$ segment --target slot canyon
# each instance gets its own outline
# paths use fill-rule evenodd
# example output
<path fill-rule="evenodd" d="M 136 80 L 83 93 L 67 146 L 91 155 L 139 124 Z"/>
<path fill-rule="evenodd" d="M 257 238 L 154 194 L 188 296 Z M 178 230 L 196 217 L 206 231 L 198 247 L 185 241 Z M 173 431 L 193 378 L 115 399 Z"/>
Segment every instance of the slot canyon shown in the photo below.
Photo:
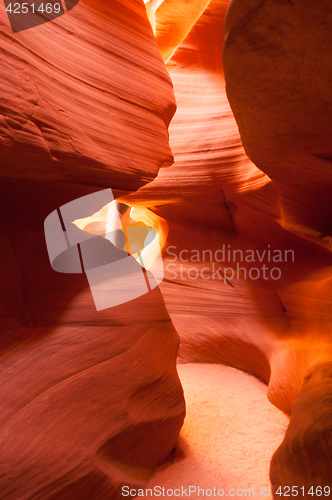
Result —
<path fill-rule="evenodd" d="M 332 173 L 332 4 L 327 0 L 61 0 L 40 11 L 41 0 L 31 5 L 0 0 L 0 186 L 1 222 L 0 379 L 0 500 L 119 500 L 125 498 L 290 497 L 309 499 L 332 497 Z"/>

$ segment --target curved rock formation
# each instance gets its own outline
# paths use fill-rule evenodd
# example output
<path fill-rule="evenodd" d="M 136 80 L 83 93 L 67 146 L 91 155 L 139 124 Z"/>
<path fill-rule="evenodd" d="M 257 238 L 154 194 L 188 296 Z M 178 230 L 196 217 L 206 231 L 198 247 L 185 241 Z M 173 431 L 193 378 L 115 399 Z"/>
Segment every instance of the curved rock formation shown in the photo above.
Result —
<path fill-rule="evenodd" d="M 169 223 L 169 251 L 165 250 L 166 278 L 161 287 L 169 312 L 181 338 L 180 359 L 186 362 L 223 362 L 257 375 L 269 384 L 269 399 L 279 408 L 290 414 L 295 396 L 300 391 L 309 367 L 319 361 L 332 359 L 331 342 L 331 256 L 329 251 L 330 185 L 328 154 L 330 131 L 329 80 L 330 6 L 316 4 L 312 11 L 308 2 L 243 2 L 232 0 L 226 22 L 226 40 L 222 63 L 220 50 L 225 6 L 222 2 L 211 2 L 168 63 L 178 101 L 178 111 L 170 127 L 170 143 L 176 160 L 172 168 L 160 172 L 156 180 L 123 199 L 129 203 L 147 205 Z M 224 94 L 223 65 L 226 73 L 227 91 L 247 154 L 260 171 L 244 156 Z M 168 50 L 164 35 L 168 17 L 163 24 L 162 10 L 156 9 L 156 35 L 161 51 Z M 277 267 L 281 275 L 264 277 L 248 276 L 252 266 L 261 268 L 261 264 Z M 214 257 L 222 249 L 238 250 L 237 262 L 231 255 L 222 261 Z M 260 252 L 253 263 L 238 259 L 247 251 Z M 285 471 L 284 486 L 290 478 L 286 471 L 289 455 L 278 472 Z M 268 256 L 269 250 L 283 256 L 274 264 Z M 319 458 L 312 447 L 309 454 L 325 463 L 326 455 Z M 201 256 L 208 249 L 214 258 Z M 234 276 L 238 263 L 241 268 L 240 274 Z M 326 468 L 326 477 L 332 472 L 329 464 Z M 301 481 L 298 474 L 292 484 Z M 311 411 L 309 406 L 301 412 Z"/>
<path fill-rule="evenodd" d="M 40 318 L 36 327 L 22 329 L 19 335 L 12 332 L 14 345 L 2 355 L 1 364 L 1 428 L 0 433 L 1 451 L 1 498 L 13 500 L 27 498 L 56 499 L 89 499 L 122 498 L 122 486 L 143 488 L 154 470 L 173 448 L 183 421 L 184 413 L 183 395 L 175 367 L 175 359 L 178 346 L 178 336 L 171 324 L 158 289 L 134 301 L 97 314 L 89 290 L 78 286 L 78 280 L 59 279 L 57 293 L 48 291 L 48 297 L 59 299 L 51 303 L 57 313 L 60 298 L 66 304 L 71 297 L 70 306 L 57 320 L 57 324 L 52 326 L 49 312 Z M 45 300 L 39 300 L 39 308 L 45 308 Z M 70 288 L 70 297 L 63 291 Z M 39 283 L 39 287 L 44 291 L 46 287 Z"/>
<path fill-rule="evenodd" d="M 160 167 L 168 165 L 174 161 L 168 144 L 167 127 L 175 111 L 175 104 L 171 81 L 159 54 L 143 3 L 123 0 L 111 2 L 80 0 L 79 4 L 67 14 L 53 21 L 14 35 L 8 23 L 1 21 L 2 73 L 0 92 L 3 100 L 0 108 L 2 147 L 0 164 L 2 176 L 49 180 L 94 186 L 94 191 L 103 186 L 126 191 L 134 190 L 155 177 Z M 6 19 L 4 4 L 0 4 L 1 19 Z"/>
<path fill-rule="evenodd" d="M 204 11 L 209 4 L 211 0 L 194 0 L 189 3 L 185 1 L 165 0 L 150 0 L 147 4 L 147 11 L 152 25 L 156 34 L 156 38 L 160 52 L 166 62 L 170 59 L 179 46 L 190 32 L 193 27 Z"/>
<path fill-rule="evenodd" d="M 177 97 L 178 111 L 170 126 L 170 142 L 175 158 L 174 166 L 160 171 L 154 181 L 122 199 L 129 204 L 140 204 L 149 207 L 169 223 L 168 245 L 171 253 L 165 251 L 164 258 L 166 279 L 161 286 L 169 312 L 181 338 L 180 357 L 183 361 L 223 362 L 257 375 L 268 383 L 272 374 L 269 398 L 280 408 L 289 413 L 294 395 L 301 387 L 306 368 L 295 378 L 292 373 L 280 373 L 278 360 L 293 352 L 293 347 L 287 340 L 293 339 L 291 321 L 298 321 L 304 313 L 297 294 L 309 288 L 305 282 L 308 275 L 314 276 L 317 269 L 317 256 L 315 247 L 285 230 L 280 224 L 281 215 L 276 184 L 253 164 L 244 153 L 236 125 L 226 98 L 223 65 L 220 48 L 223 40 L 222 28 L 227 6 L 225 2 L 212 1 L 176 52 L 168 64 Z M 318 322 L 317 301 L 306 313 L 313 322 Z M 262 264 L 271 269 L 277 267 L 274 278 L 262 275 Z M 240 258 L 247 252 L 255 252 L 254 263 Z M 329 256 L 322 253 L 320 265 L 324 268 L 329 264 Z M 283 256 L 274 264 L 269 253 L 274 251 Z M 252 280 L 248 275 L 252 266 L 261 272 L 259 279 L 254 273 Z M 285 261 L 285 252 L 289 252 L 289 261 Z M 234 260 L 232 250 L 239 252 Z M 226 254 L 230 248 L 230 259 Z"/>
<path fill-rule="evenodd" d="M 332 490 L 331 464 L 332 460 L 332 410 L 331 406 L 332 396 L 332 369 L 330 360 L 312 365 L 304 381 L 303 387 L 296 397 L 292 407 L 290 423 L 283 442 L 272 458 L 270 476 L 275 498 L 280 487 L 279 492 L 287 492 L 288 488 L 297 487 L 300 496 L 306 498 L 313 498 L 321 496 L 329 497 Z"/>
<path fill-rule="evenodd" d="M 271 0 L 264 2 L 253 0 L 246 2 L 245 9 L 240 1 L 233 0 L 226 19 L 226 37 L 224 49 L 224 59 L 227 81 L 227 93 L 240 130 L 242 140 L 247 153 L 253 162 L 276 182 L 278 187 L 283 226 L 301 236 L 306 237 L 331 249 L 331 209 L 330 202 L 332 185 L 330 172 L 331 148 L 331 97 L 329 83 L 332 69 L 330 55 L 332 41 L 330 33 L 332 10 L 328 1 L 313 4 L 305 0 L 286 1 L 278 2 Z"/>
<path fill-rule="evenodd" d="M 175 365 L 179 339 L 169 317 L 160 291 L 156 289 L 132 301 L 97 313 L 85 275 L 56 273 L 51 267 L 45 243 L 44 220 L 52 212 L 67 202 L 107 187 L 113 188 L 115 196 L 133 190 L 155 177 L 159 168 L 172 162 L 167 127 L 176 107 L 172 85 L 157 48 L 143 3 L 134 1 L 94 2 L 81 0 L 76 7 L 56 20 L 13 35 L 7 22 L 1 21 L 1 46 L 2 50 L 0 159 L 1 169 L 0 200 L 2 220 L 1 234 L 1 353 L 0 484 L 1 498 L 9 500 L 38 499 L 122 499 L 122 485 L 140 487 L 146 484 L 153 470 L 172 451 L 184 418 L 184 400 Z M 4 4 L 0 3 L 1 19 L 6 19 Z"/>
<path fill-rule="evenodd" d="M 35 498 L 118 498 L 122 484 L 144 485 L 151 472 L 173 446 L 183 420 L 183 398 L 174 366 L 178 340 L 172 322 L 181 338 L 179 361 L 225 363 L 256 375 L 269 384 L 269 400 L 292 417 L 285 441 L 272 460 L 271 477 L 276 497 L 278 486 L 301 486 L 328 480 L 331 471 L 329 450 L 324 449 L 323 436 L 330 440 L 330 409 L 329 368 L 331 360 L 331 276 L 330 79 L 331 7 L 324 1 L 314 5 L 306 0 L 232 0 L 226 19 L 226 41 L 222 58 L 223 26 L 228 2 L 221 0 L 182 2 L 151 0 L 146 6 L 155 31 L 155 41 L 142 1 L 109 2 L 81 0 L 76 7 L 53 22 L 15 35 L 3 24 L 3 54 L 1 154 L 1 201 L 6 230 L 2 233 L 3 253 L 2 333 L 6 407 L 2 438 L 5 499 L 20 500 L 28 483 Z M 97 315 L 84 276 L 56 275 L 49 266 L 43 235 L 43 221 L 47 215 L 72 199 L 110 186 L 121 203 L 155 212 L 152 218 L 167 241 L 164 251 L 165 279 L 159 290 Z M 179 109 L 168 132 L 175 163 L 167 169 L 158 169 L 172 162 L 167 128 L 175 109 L 172 85 L 157 48 L 157 43 L 173 81 Z M 121 377 L 122 391 L 109 392 L 109 381 Z M 89 230 L 99 234 L 99 218 L 93 217 Z M 310 381 L 304 379 L 309 369 L 314 372 Z M 227 103 L 224 70 L 231 107 Z M 13 484 L 12 473 L 22 478 Z M 313 413 L 310 400 L 318 402 Z"/>
<path fill-rule="evenodd" d="M 290 426 L 284 442 L 275 455 L 271 465 L 271 479 L 275 488 L 274 495 L 278 498 L 278 487 L 305 487 L 300 496 L 311 498 L 310 486 L 331 486 L 330 427 L 331 404 L 329 375 L 332 362 L 331 329 L 332 325 L 331 304 L 331 173 L 331 95 L 329 84 L 332 67 L 330 58 L 332 10 L 328 2 L 312 3 L 305 0 L 277 2 L 270 0 L 263 2 L 253 0 L 245 3 L 232 0 L 225 23 L 226 37 L 223 56 L 227 85 L 227 92 L 241 135 L 246 152 L 253 162 L 273 180 L 277 190 L 277 201 L 280 211 L 279 224 L 288 231 L 300 237 L 299 243 L 305 250 L 290 272 L 288 283 L 278 290 L 286 311 L 289 325 L 271 358 L 270 399 L 278 406 L 292 412 Z M 305 239 L 313 243 L 307 245 Z M 291 239 L 285 232 L 284 237 Z"/>

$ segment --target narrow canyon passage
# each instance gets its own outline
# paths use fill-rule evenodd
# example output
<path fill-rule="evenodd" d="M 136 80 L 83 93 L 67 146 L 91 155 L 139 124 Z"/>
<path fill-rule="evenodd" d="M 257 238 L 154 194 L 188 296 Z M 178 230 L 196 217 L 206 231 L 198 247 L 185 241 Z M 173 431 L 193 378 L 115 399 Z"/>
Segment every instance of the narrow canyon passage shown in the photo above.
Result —
<path fill-rule="evenodd" d="M 165 487 L 165 498 L 187 498 L 182 492 L 182 486 L 189 494 L 189 486 L 196 486 L 196 492 L 192 487 L 190 499 L 202 498 L 203 493 L 198 494 L 198 487 L 205 491 L 205 498 L 210 494 L 205 490 L 216 488 L 216 498 L 220 488 L 224 491 L 224 497 L 228 496 L 236 499 L 249 497 L 249 491 L 244 491 L 251 489 L 251 496 L 262 498 L 261 486 L 267 494 L 270 483 L 269 478 L 269 460 L 283 438 L 290 419 L 268 401 L 266 396 L 267 386 L 254 377 L 234 368 L 215 364 L 179 364 L 177 368 L 184 391 L 187 409 L 187 415 L 180 435 L 179 444 L 180 450 L 176 449 L 170 459 L 157 469 L 155 475 L 148 484 L 146 488 Z"/>
<path fill-rule="evenodd" d="M 192 498 L 215 496 L 236 498 L 297 496 L 303 500 L 332 496 L 332 178 L 331 174 L 332 104 L 332 0 L 65 0 L 36 10 L 25 2 L 16 3 L 17 15 L 9 0 L 0 0 L 0 413 L 0 500 L 124 500 L 124 487 L 135 492 L 156 487 L 172 490 L 168 498 Z"/>

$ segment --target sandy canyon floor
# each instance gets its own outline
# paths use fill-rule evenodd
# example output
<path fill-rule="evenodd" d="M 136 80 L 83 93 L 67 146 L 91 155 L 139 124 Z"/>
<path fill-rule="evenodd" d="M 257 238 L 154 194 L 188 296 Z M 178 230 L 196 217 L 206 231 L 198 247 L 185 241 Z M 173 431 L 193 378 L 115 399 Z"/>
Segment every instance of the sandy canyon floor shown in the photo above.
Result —
<path fill-rule="evenodd" d="M 187 415 L 180 436 L 179 442 L 170 459 L 157 469 L 155 475 L 150 481 L 147 488 L 160 487 L 161 498 L 188 498 L 190 485 L 190 499 L 203 498 L 203 489 L 205 497 L 218 498 L 224 493 L 223 497 L 238 498 L 250 497 L 263 498 L 269 495 L 269 465 L 272 455 L 283 439 L 288 423 L 288 417 L 269 402 L 266 396 L 267 386 L 254 377 L 231 367 L 214 364 L 179 364 L 178 371 L 184 390 L 187 408 Z"/>

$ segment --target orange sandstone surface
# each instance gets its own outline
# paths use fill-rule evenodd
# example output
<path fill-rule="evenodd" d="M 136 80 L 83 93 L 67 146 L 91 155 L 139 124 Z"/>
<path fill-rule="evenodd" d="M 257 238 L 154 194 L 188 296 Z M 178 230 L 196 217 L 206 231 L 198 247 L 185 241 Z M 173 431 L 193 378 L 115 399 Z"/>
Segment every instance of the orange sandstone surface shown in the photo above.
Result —
<path fill-rule="evenodd" d="M 136 487 L 145 485 L 153 471 L 174 447 L 184 419 L 183 391 L 175 369 L 179 338 L 167 312 L 162 294 L 158 288 L 126 304 L 97 313 L 85 274 L 62 274 L 52 270 L 45 245 L 44 220 L 53 211 L 67 202 L 110 186 L 115 196 L 134 190 L 155 177 L 160 166 L 173 162 L 166 129 L 176 107 L 171 81 L 158 50 L 143 2 L 130 1 L 92 2 L 82 0 L 69 13 L 33 29 L 12 34 L 1 2 L 1 130 L 0 134 L 1 192 L 1 349 L 0 498 L 9 500 L 40 499 L 120 499 L 122 484 Z"/>
<path fill-rule="evenodd" d="M 330 157 L 331 118 L 330 61 L 332 10 L 327 2 L 259 0 L 206 1 L 140 0 L 82 0 L 67 14 L 31 30 L 13 34 L 0 3 L 2 76 L 0 83 L 1 249 L 1 361 L 0 490 L 5 500 L 42 499 L 120 499 L 122 485 L 144 489 L 156 467 L 164 464 L 149 484 L 168 484 L 197 473 L 227 480 L 230 488 L 244 469 L 235 454 L 253 447 L 259 455 L 262 484 L 266 484 L 270 458 L 271 495 L 278 499 L 278 487 L 304 487 L 302 498 L 312 498 L 309 488 L 332 487 L 331 371 L 331 192 Z M 63 204 L 87 194 L 110 187 L 118 201 L 133 208 L 157 233 L 163 253 L 165 278 L 158 288 L 126 304 L 96 312 L 85 275 L 56 274 L 49 264 L 43 231 L 44 218 Z M 224 364 L 256 376 L 267 385 L 267 404 L 273 416 L 265 421 L 263 409 L 251 413 L 248 426 L 267 423 L 263 434 L 247 431 L 240 397 L 235 388 L 244 384 L 255 401 L 255 389 L 260 388 L 259 404 L 265 399 L 260 383 L 231 369 L 205 364 Z M 222 411 L 223 393 L 232 401 L 220 422 L 220 436 L 209 443 L 216 449 L 208 452 L 187 425 L 197 425 L 197 432 L 210 425 L 218 433 L 215 410 Z M 103 237 L 107 211 L 99 205 L 94 216 L 77 227 Z M 167 468 L 181 446 L 176 444 L 184 417 L 184 397 L 176 369 L 176 355 L 189 410 L 180 440 L 186 457 Z M 223 426 L 231 417 L 235 453 L 229 464 L 223 455 Z M 239 487 L 260 482 L 252 468 Z M 203 464 L 205 452 L 214 465 L 208 474 Z M 280 410 L 290 415 L 290 424 L 280 447 L 287 419 Z M 255 435 L 263 440 L 259 453 L 254 445 Z M 211 388 L 212 397 L 205 399 L 201 393 Z M 132 224 L 127 210 L 121 220 Z"/>

